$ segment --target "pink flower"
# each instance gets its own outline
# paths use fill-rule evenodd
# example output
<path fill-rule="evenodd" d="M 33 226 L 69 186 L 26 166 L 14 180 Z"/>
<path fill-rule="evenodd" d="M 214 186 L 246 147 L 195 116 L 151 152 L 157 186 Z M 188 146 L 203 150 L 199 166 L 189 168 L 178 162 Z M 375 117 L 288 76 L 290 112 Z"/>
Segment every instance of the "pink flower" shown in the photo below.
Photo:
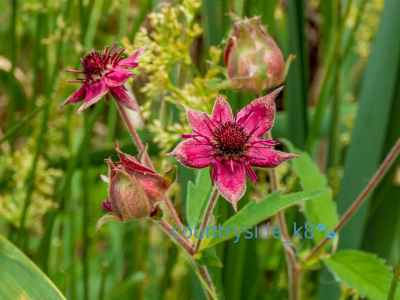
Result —
<path fill-rule="evenodd" d="M 129 94 L 123 84 L 134 75 L 128 70 L 138 66 L 139 57 L 143 53 L 143 49 L 139 49 L 127 58 L 123 58 L 124 49 L 113 47 L 106 47 L 102 52 L 93 50 L 81 60 L 82 70 L 69 69 L 70 72 L 78 73 L 82 73 L 84 77 L 76 80 L 81 83 L 80 88 L 73 93 L 63 104 L 77 103 L 82 101 L 83 103 L 78 110 L 79 113 L 99 101 L 104 96 L 109 93 L 121 104 L 136 111 L 137 107 L 136 101 Z"/>
<path fill-rule="evenodd" d="M 192 128 L 192 133 L 183 136 L 186 140 L 177 145 L 171 154 L 183 165 L 193 168 L 204 168 L 210 166 L 212 179 L 222 196 L 231 203 L 236 211 L 237 203 L 245 193 L 246 187 L 246 175 L 255 182 L 257 177 L 253 167 L 263 167 L 272 168 L 277 166 L 284 161 L 295 157 L 295 155 L 274 150 L 274 146 L 277 145 L 277 141 L 264 139 L 263 135 L 273 127 L 275 113 L 275 99 L 282 87 L 267 95 L 254 100 L 234 116 L 228 102 L 221 96 L 217 97 L 211 117 L 205 113 L 192 110 L 187 111 L 188 120 Z"/>

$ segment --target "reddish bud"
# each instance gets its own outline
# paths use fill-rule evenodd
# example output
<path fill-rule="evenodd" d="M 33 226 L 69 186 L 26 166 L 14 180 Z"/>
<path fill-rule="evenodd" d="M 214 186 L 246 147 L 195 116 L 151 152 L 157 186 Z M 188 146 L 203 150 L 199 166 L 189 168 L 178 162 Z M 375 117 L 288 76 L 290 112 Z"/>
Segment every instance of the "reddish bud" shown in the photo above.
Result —
<path fill-rule="evenodd" d="M 123 153 L 117 148 L 119 154 L 120 160 L 115 163 L 110 160 L 107 161 L 109 169 L 108 179 L 109 185 L 109 191 L 107 200 L 102 203 L 103 210 L 109 213 L 105 218 L 106 221 L 111 218 L 123 221 L 151 217 L 156 214 L 157 208 L 159 203 L 171 184 L 166 179 L 151 169 L 142 164 L 133 156 Z M 103 218 L 98 221 L 100 225 L 105 223 Z"/>
<path fill-rule="evenodd" d="M 271 89 L 282 84 L 284 80 L 286 67 L 283 55 L 280 49 L 262 24 L 260 18 L 254 17 L 255 18 L 246 19 L 235 22 L 233 31 L 226 46 L 224 56 L 224 61 L 227 68 L 228 76 L 231 83 L 234 88 L 248 90 L 259 93 L 266 89 Z"/>

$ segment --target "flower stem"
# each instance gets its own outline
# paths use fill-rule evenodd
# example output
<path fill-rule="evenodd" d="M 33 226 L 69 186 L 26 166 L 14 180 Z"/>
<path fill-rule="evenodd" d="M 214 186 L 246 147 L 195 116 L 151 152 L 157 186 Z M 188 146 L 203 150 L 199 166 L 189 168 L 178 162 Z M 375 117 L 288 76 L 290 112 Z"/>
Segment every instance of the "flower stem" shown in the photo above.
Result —
<path fill-rule="evenodd" d="M 131 121 L 129 117 L 125 108 L 121 104 L 116 101 L 118 110 L 120 115 L 124 122 L 139 152 L 143 155 L 144 163 L 149 167 L 154 170 L 154 165 L 149 155 L 148 154 L 145 146 L 136 130 L 135 126 Z M 166 204 L 166 206 L 175 222 L 178 226 L 183 227 L 183 223 L 182 223 L 176 210 L 173 204 L 169 198 L 166 195 L 163 200 Z"/>
<path fill-rule="evenodd" d="M 398 284 L 400 280 L 400 265 L 399 265 L 394 268 L 394 272 L 393 277 L 390 288 L 387 300 L 395 300 L 396 291 L 398 287 Z"/>
<path fill-rule="evenodd" d="M 188 240 L 184 238 L 167 222 L 163 220 L 161 220 L 157 222 L 161 227 L 164 232 L 171 238 L 177 242 L 186 252 L 192 256 L 194 254 L 194 250 L 192 246 L 188 241 Z"/>
<path fill-rule="evenodd" d="M 284 247 L 288 270 L 289 294 L 289 300 L 296 300 L 300 299 L 300 287 L 301 271 L 300 266 L 296 258 L 296 254 L 291 246 L 291 239 L 288 230 L 287 226 L 284 212 L 278 212 L 277 217 L 278 223 L 282 237 L 283 247 Z M 271 191 L 279 191 L 279 183 L 277 175 L 275 169 L 268 169 L 270 178 L 271 186 Z M 272 135 L 271 132 L 268 132 L 267 137 L 268 139 L 272 139 Z"/>
<path fill-rule="evenodd" d="M 200 247 L 203 237 L 204 232 L 209 222 L 211 216 L 216 205 L 219 194 L 219 193 L 215 185 L 214 185 L 209 199 L 207 205 L 207 206 L 202 218 L 199 230 L 199 237 L 195 243 L 194 248 L 195 253 L 197 253 L 200 248 Z"/>
<path fill-rule="evenodd" d="M 208 297 L 212 299 L 217 299 L 216 293 L 216 289 L 206 266 L 199 265 L 193 258 L 193 256 L 195 253 L 194 249 L 190 243 L 184 238 L 167 222 L 163 220 L 159 220 L 161 221 L 156 222 L 166 234 L 168 236 L 178 244 L 190 257 L 192 263 L 200 279 L 205 286 L 205 291 Z"/>
<path fill-rule="evenodd" d="M 359 208 L 379 184 L 391 167 L 400 153 L 400 138 L 399 138 L 382 163 L 376 172 L 365 187 L 345 213 L 344 213 L 336 226 L 335 225 L 334 231 L 337 232 L 341 230 L 344 226 L 351 218 L 355 214 Z M 318 253 L 330 239 L 327 237 L 320 241 L 320 243 L 313 248 L 310 253 L 305 259 L 305 261 L 308 261 Z"/>

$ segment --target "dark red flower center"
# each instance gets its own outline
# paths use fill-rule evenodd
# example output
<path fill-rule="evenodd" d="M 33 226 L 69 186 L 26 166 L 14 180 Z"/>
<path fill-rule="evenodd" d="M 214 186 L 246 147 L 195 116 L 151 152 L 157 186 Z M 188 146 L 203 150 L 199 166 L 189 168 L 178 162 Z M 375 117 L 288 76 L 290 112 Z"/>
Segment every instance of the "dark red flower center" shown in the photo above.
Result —
<path fill-rule="evenodd" d="M 97 51 L 93 51 L 88 54 L 83 58 L 81 62 L 86 79 L 91 80 L 96 80 L 100 78 L 106 72 L 113 67 L 115 67 L 122 58 L 122 55 L 125 49 L 121 49 L 113 47 L 108 47 L 101 52 Z"/>
<path fill-rule="evenodd" d="M 240 126 L 234 122 L 227 122 L 221 124 L 214 130 L 213 134 L 216 144 L 217 154 L 226 157 L 230 158 L 240 156 L 244 153 L 247 140 L 248 140 L 248 136 L 241 126 Z"/>

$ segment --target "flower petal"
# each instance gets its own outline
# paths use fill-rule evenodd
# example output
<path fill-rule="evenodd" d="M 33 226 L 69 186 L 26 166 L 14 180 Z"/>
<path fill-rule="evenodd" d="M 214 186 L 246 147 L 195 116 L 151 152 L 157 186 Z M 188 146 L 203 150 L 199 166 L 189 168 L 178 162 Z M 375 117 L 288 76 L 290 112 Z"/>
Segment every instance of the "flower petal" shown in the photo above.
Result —
<path fill-rule="evenodd" d="M 133 156 L 125 153 L 120 150 L 118 145 L 117 144 L 116 150 L 119 156 L 120 162 L 125 170 L 129 173 L 132 174 L 138 173 L 147 174 L 156 174 L 155 171 L 149 168 L 141 163 Z"/>
<path fill-rule="evenodd" d="M 128 68 L 134 68 L 138 66 L 139 59 L 142 54 L 143 54 L 144 50 L 145 49 L 141 48 L 137 50 L 131 55 L 127 58 L 126 59 L 122 59 L 118 64 L 118 66 Z"/>
<path fill-rule="evenodd" d="M 177 145 L 177 147 L 172 151 L 171 155 L 175 156 L 178 161 L 184 165 L 189 167 L 196 168 L 202 168 L 206 167 L 212 163 L 213 159 L 213 149 L 212 145 L 207 143 L 207 141 L 198 140 L 193 138 L 184 141 Z"/>
<path fill-rule="evenodd" d="M 110 91 L 116 101 L 128 108 L 137 111 L 138 107 L 136 102 L 133 97 L 127 90 L 124 86 L 117 86 L 113 87 L 110 87 Z"/>
<path fill-rule="evenodd" d="M 86 92 L 86 88 L 85 85 L 83 85 L 71 95 L 64 101 L 63 105 L 80 102 L 85 96 Z"/>
<path fill-rule="evenodd" d="M 271 129 L 274 123 L 276 106 L 275 105 L 275 99 L 282 89 L 283 88 L 278 88 L 269 94 L 265 96 L 256 99 L 239 111 L 237 115 L 237 123 L 243 127 L 252 137 L 259 137 Z"/>
<path fill-rule="evenodd" d="M 87 84 L 86 87 L 86 92 L 84 100 L 84 103 L 79 107 L 78 112 L 81 112 L 99 101 L 109 90 L 103 80 L 100 80 L 96 82 L 91 84 Z"/>
<path fill-rule="evenodd" d="M 259 167 L 265 167 L 272 168 L 277 166 L 285 161 L 296 157 L 296 154 L 288 153 L 275 150 L 271 147 L 266 146 L 262 146 L 256 145 L 258 146 L 251 146 L 248 150 L 247 155 L 249 159 L 249 163 L 254 166 Z"/>
<path fill-rule="evenodd" d="M 246 189 L 246 172 L 244 164 L 233 160 L 223 160 L 219 161 L 213 165 L 212 176 L 217 187 L 222 196 L 228 201 L 232 204 L 235 210 L 237 209 L 237 202 L 242 198 L 245 193 Z"/>
<path fill-rule="evenodd" d="M 129 71 L 125 69 L 119 68 L 115 68 L 107 74 L 104 77 L 105 82 L 108 87 L 114 87 L 123 85 L 129 77 L 133 76 L 133 74 Z"/>
<path fill-rule="evenodd" d="M 138 161 L 135 157 L 125 153 L 120 150 L 118 146 L 115 148 L 119 155 L 120 160 L 120 164 L 125 171 L 129 174 L 134 176 L 143 188 L 153 205 L 165 194 L 171 183 L 153 170 L 144 165 Z"/>
<path fill-rule="evenodd" d="M 233 121 L 233 116 L 230 104 L 227 101 L 223 96 L 219 95 L 216 100 L 214 106 L 211 119 L 216 122 L 219 123 L 224 123 Z"/>
<path fill-rule="evenodd" d="M 197 111 L 195 110 L 188 109 L 187 112 L 187 117 L 190 124 L 192 128 L 193 132 L 208 139 L 212 139 L 212 133 L 214 129 L 214 127 L 213 123 L 210 118 L 206 113 Z"/>

